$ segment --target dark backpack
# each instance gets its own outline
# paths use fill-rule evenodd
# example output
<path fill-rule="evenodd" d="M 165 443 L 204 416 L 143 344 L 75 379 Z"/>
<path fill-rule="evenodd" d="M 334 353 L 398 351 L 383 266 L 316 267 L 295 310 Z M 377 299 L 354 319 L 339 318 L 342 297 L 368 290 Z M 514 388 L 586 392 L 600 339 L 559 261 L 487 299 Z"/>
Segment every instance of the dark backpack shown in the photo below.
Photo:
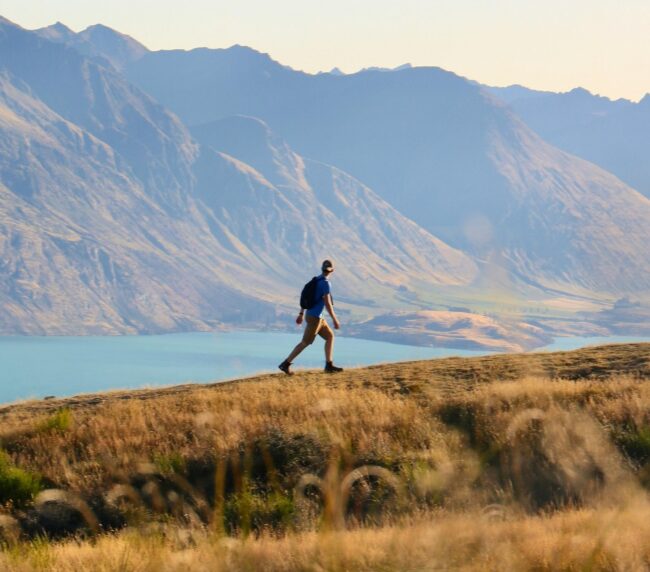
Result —
<path fill-rule="evenodd" d="M 320 277 L 313 277 L 309 282 L 305 284 L 302 290 L 300 298 L 300 307 L 304 309 L 309 309 L 315 306 L 317 302 L 316 298 L 316 294 L 318 282 Z"/>

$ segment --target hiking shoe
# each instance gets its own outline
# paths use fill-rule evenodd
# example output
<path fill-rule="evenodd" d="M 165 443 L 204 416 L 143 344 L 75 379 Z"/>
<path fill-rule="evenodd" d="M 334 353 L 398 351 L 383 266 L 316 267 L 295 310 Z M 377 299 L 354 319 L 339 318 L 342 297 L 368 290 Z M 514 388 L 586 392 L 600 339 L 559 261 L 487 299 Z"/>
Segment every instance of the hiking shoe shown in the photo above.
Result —
<path fill-rule="evenodd" d="M 278 368 L 283 372 L 288 375 L 293 375 L 293 373 L 290 368 L 291 368 L 291 363 L 285 360 L 280 364 L 279 364 Z"/>
<path fill-rule="evenodd" d="M 338 373 L 343 371 L 343 368 L 333 365 L 333 363 L 332 362 L 328 362 L 325 367 L 324 370 L 325 373 Z"/>

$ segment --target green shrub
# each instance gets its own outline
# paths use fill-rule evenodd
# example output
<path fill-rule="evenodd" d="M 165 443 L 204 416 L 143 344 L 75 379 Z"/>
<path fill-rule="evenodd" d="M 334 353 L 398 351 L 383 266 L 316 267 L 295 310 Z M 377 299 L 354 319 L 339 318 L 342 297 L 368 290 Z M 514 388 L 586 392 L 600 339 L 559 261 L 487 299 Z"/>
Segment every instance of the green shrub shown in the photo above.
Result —
<path fill-rule="evenodd" d="M 38 424 L 37 430 L 41 432 L 65 432 L 71 427 L 72 421 L 72 414 L 69 408 L 64 408 L 58 410 L 52 415 Z"/>
<path fill-rule="evenodd" d="M 13 465 L 8 455 L 4 452 L 0 450 L 0 504 L 4 504 L 10 503 L 15 506 L 21 507 L 30 503 L 42 487 L 40 476 L 23 470 Z"/>
<path fill-rule="evenodd" d="M 635 462 L 641 465 L 650 461 L 650 427 L 646 426 L 636 428 L 632 428 L 626 431 L 621 431 L 618 435 L 614 434 L 614 439 L 626 455 Z"/>
<path fill-rule="evenodd" d="M 179 453 L 171 453 L 166 455 L 158 454 L 154 456 L 153 462 L 160 472 L 164 474 L 176 473 L 179 474 L 184 472 L 186 465 L 185 461 Z"/>
<path fill-rule="evenodd" d="M 258 532 L 266 529 L 270 529 L 276 532 L 286 531 L 292 524 L 295 514 L 295 506 L 292 498 L 281 493 L 273 492 L 267 495 L 263 495 L 248 491 L 231 495 L 226 502 L 224 509 L 224 517 L 226 526 L 229 532 L 240 532 L 245 535 L 252 531 Z"/>

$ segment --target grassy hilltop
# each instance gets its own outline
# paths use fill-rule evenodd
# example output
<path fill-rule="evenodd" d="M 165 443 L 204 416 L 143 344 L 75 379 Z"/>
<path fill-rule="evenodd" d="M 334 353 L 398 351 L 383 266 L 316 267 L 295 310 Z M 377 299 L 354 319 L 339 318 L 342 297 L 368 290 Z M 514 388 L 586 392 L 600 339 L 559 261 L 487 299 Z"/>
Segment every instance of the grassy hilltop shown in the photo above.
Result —
<path fill-rule="evenodd" d="M 650 567 L 650 528 L 647 489 L 650 485 L 650 344 L 627 344 L 565 352 L 443 359 L 368 367 L 333 376 L 309 371 L 290 377 L 267 375 L 235 382 L 93 395 L 0 407 L 0 570 L 391 570 L 453 568 L 474 569 L 644 569 Z"/>

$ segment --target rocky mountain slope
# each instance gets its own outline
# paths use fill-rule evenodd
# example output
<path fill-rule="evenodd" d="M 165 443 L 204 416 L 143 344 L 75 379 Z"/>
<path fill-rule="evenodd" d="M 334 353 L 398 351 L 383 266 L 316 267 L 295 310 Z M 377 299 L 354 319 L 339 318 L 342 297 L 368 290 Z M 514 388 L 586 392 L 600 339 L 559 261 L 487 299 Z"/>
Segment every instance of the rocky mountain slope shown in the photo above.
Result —
<path fill-rule="evenodd" d="M 2 20 L 0 24 L 0 160 L 2 279 L 0 329 L 3 333 L 68 333 L 165 331 L 211 327 L 220 323 L 273 323 L 279 315 L 296 307 L 297 292 L 318 261 L 328 255 L 337 260 L 343 279 L 339 293 L 343 311 L 362 311 L 375 297 L 396 303 L 413 288 L 466 284 L 477 274 L 472 260 L 415 225 L 346 173 L 321 163 L 305 161 L 257 120 L 234 121 L 264 152 L 237 158 L 225 152 L 238 142 L 225 132 L 219 145 L 199 144 L 176 117 L 100 60 L 86 58 L 76 49 Z M 355 208 L 345 208 L 346 201 L 353 201 Z"/>
<path fill-rule="evenodd" d="M 322 236 L 322 241 L 337 251 L 351 250 L 346 258 L 355 263 L 348 269 L 342 264 L 340 270 L 346 283 L 360 281 L 360 290 L 374 272 L 379 271 L 381 281 L 389 282 L 405 291 L 407 286 L 419 280 L 433 284 L 467 284 L 477 275 L 477 267 L 469 257 L 443 243 L 402 215 L 360 182 L 339 169 L 298 155 L 261 120 L 249 117 L 235 116 L 193 129 L 196 139 L 207 146 L 237 158 L 256 170 L 263 179 L 281 191 L 291 205 L 291 214 L 299 220 L 283 221 L 284 228 L 289 228 L 303 220 L 309 221 L 313 231 Z M 278 260 L 290 267 L 292 257 L 308 259 L 316 253 L 309 252 L 308 242 L 302 246 L 307 249 L 304 253 L 293 244 L 276 241 Z M 240 240 L 253 242 L 260 229 L 252 229 L 249 235 L 241 227 L 237 234 Z"/>
<path fill-rule="evenodd" d="M 226 50 L 161 51 L 148 53 L 124 69 L 129 78 L 177 113 L 187 123 L 197 126 L 238 113 L 260 117 L 302 155 L 340 167 L 365 183 L 398 210 L 450 244 L 484 260 L 506 268 L 512 280 L 546 290 L 585 294 L 603 292 L 610 294 L 647 292 L 650 285 L 650 256 L 648 252 L 650 201 L 612 175 L 592 164 L 552 147 L 525 125 L 514 113 L 469 81 L 437 68 L 416 68 L 390 72 L 368 71 L 350 75 L 321 74 L 314 76 L 292 70 L 251 49 L 236 46 Z"/>
<path fill-rule="evenodd" d="M 215 243 L 210 250 L 195 229 L 195 221 L 173 221 L 124 165 L 124 161 L 109 145 L 61 117 L 25 91 L 18 90 L 5 76 L 0 82 L 0 200 L 1 302 L 0 332 L 5 333 L 96 333 L 158 331 L 178 329 L 201 329 L 220 320 L 227 320 L 232 309 L 246 306 L 246 297 L 220 281 L 211 263 L 224 267 L 228 262 L 226 255 L 220 257 Z M 269 306 L 260 302 L 260 313 L 269 312 Z"/>
<path fill-rule="evenodd" d="M 487 88 L 491 93 L 507 102 L 512 109 L 532 128 L 552 145 L 592 162 L 609 171 L 645 196 L 650 198 L 650 93 L 637 103 L 623 99 L 615 100 L 592 94 L 585 89 L 577 88 L 566 93 L 540 92 L 520 87 L 505 88 Z"/>

